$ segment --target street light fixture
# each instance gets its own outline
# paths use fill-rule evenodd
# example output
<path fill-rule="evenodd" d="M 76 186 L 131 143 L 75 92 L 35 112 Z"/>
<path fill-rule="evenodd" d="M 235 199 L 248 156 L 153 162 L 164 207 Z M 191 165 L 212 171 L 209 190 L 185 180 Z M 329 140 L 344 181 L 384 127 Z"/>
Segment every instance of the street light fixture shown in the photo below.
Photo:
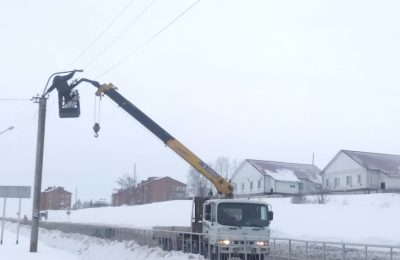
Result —
<path fill-rule="evenodd" d="M 14 129 L 14 126 L 9 126 L 8 128 L 1 132 L 0 133 L 0 134 L 4 134 L 3 133 L 8 131 Z"/>

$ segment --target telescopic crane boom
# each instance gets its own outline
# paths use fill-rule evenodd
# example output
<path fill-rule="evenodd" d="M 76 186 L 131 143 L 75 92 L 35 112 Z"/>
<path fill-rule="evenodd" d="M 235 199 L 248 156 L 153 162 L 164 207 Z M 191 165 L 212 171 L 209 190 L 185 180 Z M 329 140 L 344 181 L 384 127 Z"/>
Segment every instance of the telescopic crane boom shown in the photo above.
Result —
<path fill-rule="evenodd" d="M 211 181 L 216 188 L 219 194 L 223 194 L 227 198 L 233 198 L 233 185 L 221 176 L 191 151 L 166 131 L 118 92 L 116 87 L 112 84 L 100 84 L 99 82 L 83 78 L 82 78 L 74 84 L 78 84 L 81 82 L 87 82 L 97 87 L 96 95 L 100 96 L 104 93 L 122 108 L 130 115 L 138 121 L 160 139 L 165 144 L 197 170 L 210 181 Z"/>

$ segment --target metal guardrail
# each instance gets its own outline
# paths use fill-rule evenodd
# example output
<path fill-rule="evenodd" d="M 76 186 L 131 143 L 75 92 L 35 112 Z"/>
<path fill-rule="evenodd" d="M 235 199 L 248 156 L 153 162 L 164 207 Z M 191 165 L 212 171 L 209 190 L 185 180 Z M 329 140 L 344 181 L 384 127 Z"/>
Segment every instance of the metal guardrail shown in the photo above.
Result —
<path fill-rule="evenodd" d="M 204 255 L 206 259 L 220 260 L 233 259 L 256 260 L 254 259 L 291 260 L 345 260 L 349 259 L 354 260 L 400 260 L 400 246 L 392 245 L 383 245 L 339 242 L 306 240 L 286 238 L 269 238 L 269 255 L 265 256 L 263 251 L 249 252 L 245 255 L 236 253 L 238 246 L 244 246 L 237 242 L 218 248 L 214 248 L 206 244 L 202 238 L 207 235 L 201 234 L 175 231 L 155 230 L 96 225 L 72 223 L 40 221 L 40 227 L 51 230 L 57 230 L 67 233 L 76 233 L 110 240 L 127 241 L 133 240 L 138 244 L 143 246 L 156 247 L 169 251 L 179 251 L 196 254 L 200 254 Z M 230 241 L 245 241 L 250 239 L 245 237 L 235 238 L 231 237 Z M 7 220 L 15 222 L 12 218 Z"/>
<path fill-rule="evenodd" d="M 271 238 L 271 254 L 272 260 L 276 256 L 291 260 L 320 260 L 333 259 L 344 260 L 348 259 L 361 260 L 369 260 L 373 259 L 380 260 L 388 259 L 389 260 L 400 259 L 400 246 L 354 243 L 343 242 L 321 241 L 302 240 L 298 239 L 284 238 Z"/>

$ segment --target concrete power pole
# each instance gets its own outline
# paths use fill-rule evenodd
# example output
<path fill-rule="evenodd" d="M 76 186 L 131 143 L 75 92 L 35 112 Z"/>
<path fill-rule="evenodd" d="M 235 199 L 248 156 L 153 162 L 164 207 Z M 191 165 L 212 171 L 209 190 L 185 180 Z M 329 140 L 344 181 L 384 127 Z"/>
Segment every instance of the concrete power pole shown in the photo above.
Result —
<path fill-rule="evenodd" d="M 44 94 L 40 97 L 35 97 L 33 102 L 39 103 L 39 109 L 38 130 L 37 137 L 36 160 L 35 173 L 34 184 L 33 199 L 32 220 L 31 235 L 30 248 L 30 252 L 37 252 L 38 240 L 38 232 L 40 216 L 40 198 L 42 178 L 43 161 L 44 145 L 45 126 L 46 110 L 46 106 L 47 100 Z"/>
<path fill-rule="evenodd" d="M 45 125 L 46 111 L 46 106 L 47 100 L 46 96 L 47 92 L 46 92 L 48 85 L 50 81 L 53 76 L 66 73 L 77 72 L 82 72 L 82 70 L 75 70 L 71 71 L 65 71 L 53 73 L 48 79 L 41 96 L 34 97 L 33 99 L 35 103 L 39 103 L 39 108 L 38 131 L 37 136 L 36 159 L 34 185 L 33 198 L 32 219 L 31 235 L 30 248 L 30 252 L 37 252 L 38 240 L 38 234 L 40 215 L 40 198 L 42 179 L 43 160 L 44 148 Z"/>

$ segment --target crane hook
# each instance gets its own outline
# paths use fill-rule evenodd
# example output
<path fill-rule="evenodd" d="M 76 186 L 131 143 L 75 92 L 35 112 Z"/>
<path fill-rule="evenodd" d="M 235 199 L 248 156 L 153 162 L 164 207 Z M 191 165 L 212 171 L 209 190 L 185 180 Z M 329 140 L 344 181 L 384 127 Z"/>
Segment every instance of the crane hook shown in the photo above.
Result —
<path fill-rule="evenodd" d="M 94 133 L 95 131 L 94 137 L 98 138 L 97 137 L 99 136 L 98 133 L 100 131 L 100 127 L 99 123 L 95 123 L 93 127 Z"/>

